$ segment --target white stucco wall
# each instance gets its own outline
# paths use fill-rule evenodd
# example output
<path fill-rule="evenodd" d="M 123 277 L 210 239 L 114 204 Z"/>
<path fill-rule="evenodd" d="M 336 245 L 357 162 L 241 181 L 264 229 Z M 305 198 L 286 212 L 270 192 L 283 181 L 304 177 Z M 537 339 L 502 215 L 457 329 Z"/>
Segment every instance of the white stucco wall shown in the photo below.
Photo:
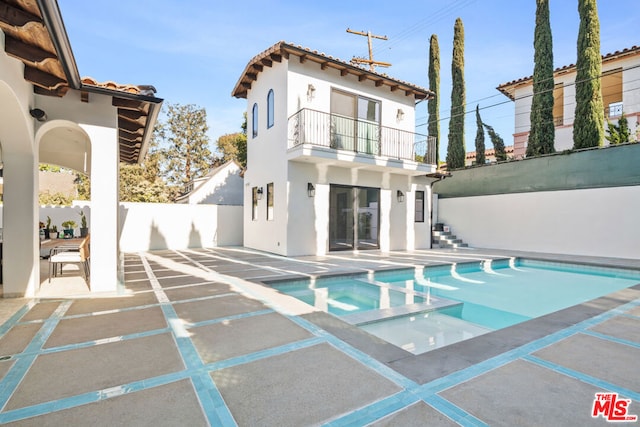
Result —
<path fill-rule="evenodd" d="M 121 234 L 119 242 L 121 251 L 126 252 L 133 252 L 164 249 L 179 249 L 237 245 L 242 245 L 242 206 L 202 205 L 140 203 L 122 203 L 120 208 Z"/>
<path fill-rule="evenodd" d="M 243 201 L 244 181 L 240 175 L 241 171 L 239 166 L 231 162 L 224 166 L 216 172 L 214 176 L 201 178 L 195 185 L 194 191 L 182 202 L 192 204 L 207 204 L 230 205 L 242 205 Z"/>
<path fill-rule="evenodd" d="M 438 221 L 451 226 L 455 234 L 474 247 L 497 248 L 540 252 L 639 259 L 640 255 L 640 228 L 638 216 L 640 209 L 640 186 L 630 186 L 595 189 L 544 192 L 440 199 L 438 203 Z"/>
<path fill-rule="evenodd" d="M 247 169 L 244 178 L 244 246 L 286 255 L 286 235 L 287 215 L 286 211 L 287 193 L 287 161 L 286 157 L 287 143 L 287 88 L 286 83 L 287 61 L 283 59 L 282 63 L 274 62 L 272 67 L 265 67 L 258 80 L 254 82 L 247 98 L 248 124 L 247 159 Z M 267 220 L 267 183 L 274 183 L 274 220 Z M 267 95 L 272 88 L 274 92 L 274 126 L 267 128 Z M 263 188 L 263 197 L 258 202 L 258 217 L 252 220 L 252 187 Z M 252 134 L 252 109 L 255 102 L 259 108 L 258 136 L 254 138 Z"/>

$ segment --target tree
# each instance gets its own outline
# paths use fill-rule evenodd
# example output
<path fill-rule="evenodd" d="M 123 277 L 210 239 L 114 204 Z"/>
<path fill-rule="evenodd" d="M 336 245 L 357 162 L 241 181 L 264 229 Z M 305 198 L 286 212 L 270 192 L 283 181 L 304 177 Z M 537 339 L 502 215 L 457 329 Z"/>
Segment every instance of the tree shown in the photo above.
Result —
<path fill-rule="evenodd" d="M 449 126 L 447 157 L 447 165 L 449 170 L 464 167 L 465 159 L 464 127 L 465 113 L 465 104 L 464 59 L 464 27 L 461 19 L 457 17 L 454 27 L 453 53 L 452 62 L 452 83 L 451 110 Z"/>
<path fill-rule="evenodd" d="M 495 157 L 497 161 L 503 161 L 507 160 L 507 157 L 504 142 L 500 135 L 496 133 L 493 127 L 484 123 L 484 127 L 485 127 L 488 133 L 493 146 L 494 150 Z"/>
<path fill-rule="evenodd" d="M 120 201 L 128 202 L 166 203 L 174 199 L 177 194 L 171 192 L 164 182 L 160 177 L 150 180 L 145 165 L 120 163 Z"/>
<path fill-rule="evenodd" d="M 549 0 L 536 0 L 536 24 L 534 34 L 534 62 L 533 85 L 533 96 L 530 117 L 531 129 L 529 135 L 526 153 L 527 157 L 555 152 L 554 143 L 555 124 L 553 119 L 554 89 L 552 37 L 549 14 Z"/>
<path fill-rule="evenodd" d="M 623 113 L 619 119 L 617 124 L 607 121 L 608 130 L 609 136 L 604 137 L 612 144 L 618 144 L 623 143 L 630 142 L 631 137 L 631 133 L 629 128 L 627 119 Z"/>
<path fill-rule="evenodd" d="M 246 113 L 244 113 L 244 118 L 243 123 L 241 126 L 242 132 L 224 135 L 219 138 L 216 143 L 218 152 L 222 155 L 222 161 L 226 162 L 230 160 L 234 160 L 241 164 L 245 168 L 247 164 L 247 134 L 246 136 L 247 122 Z"/>
<path fill-rule="evenodd" d="M 141 164 L 130 164 L 120 163 L 119 175 L 120 183 L 119 193 L 120 195 L 120 201 L 129 202 L 166 203 L 172 201 L 178 194 L 177 189 L 169 187 L 161 176 L 161 165 L 164 159 L 164 153 L 158 146 L 158 141 L 152 137 L 146 156 Z"/>
<path fill-rule="evenodd" d="M 476 112 L 477 132 L 475 142 L 475 151 L 476 149 L 475 163 L 478 165 L 483 165 L 485 162 L 485 142 L 484 129 L 483 125 L 479 111 L 479 104 L 476 107 Z"/>
<path fill-rule="evenodd" d="M 577 48 L 576 77 L 575 89 L 576 93 L 576 100 L 575 117 L 573 127 L 573 140 L 575 149 L 600 146 L 603 142 L 604 136 L 604 110 L 601 89 L 601 73 L 602 59 L 600 51 L 600 31 L 596 0 L 578 0 L 578 7 L 580 21 Z"/>
<path fill-rule="evenodd" d="M 428 135 L 435 137 L 436 145 L 436 165 L 440 164 L 439 163 L 440 137 L 439 109 L 440 107 L 440 57 L 438 40 L 437 35 L 433 34 L 430 39 L 429 60 L 428 75 L 430 91 L 434 93 L 434 98 L 428 100 Z"/>
<path fill-rule="evenodd" d="M 191 104 L 185 105 L 171 104 L 167 106 L 166 121 L 158 123 L 153 136 L 162 150 L 164 163 L 161 172 L 167 183 L 182 193 L 186 192 L 188 184 L 194 179 L 205 175 L 213 162 L 213 157 L 209 147 L 209 139 L 207 135 L 208 127 L 206 120 L 206 110 Z"/>

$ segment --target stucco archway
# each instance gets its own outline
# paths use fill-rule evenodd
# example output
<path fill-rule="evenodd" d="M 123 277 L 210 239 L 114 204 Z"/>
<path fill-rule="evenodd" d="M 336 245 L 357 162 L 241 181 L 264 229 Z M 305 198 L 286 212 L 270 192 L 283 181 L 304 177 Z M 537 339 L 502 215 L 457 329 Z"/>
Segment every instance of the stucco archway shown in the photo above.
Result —
<path fill-rule="evenodd" d="M 3 179 L 3 222 L 2 242 L 3 296 L 34 296 L 39 280 L 39 271 L 37 187 L 37 156 L 35 152 L 33 120 L 28 114 L 28 105 L 21 103 L 18 95 L 6 81 L 0 80 L 0 143 L 2 147 Z"/>
<path fill-rule="evenodd" d="M 42 125 L 36 135 L 36 145 L 38 149 L 40 163 L 46 163 L 55 165 L 74 170 L 90 176 L 91 166 L 91 141 L 89 136 L 82 127 L 73 122 L 65 120 L 53 120 Z"/>

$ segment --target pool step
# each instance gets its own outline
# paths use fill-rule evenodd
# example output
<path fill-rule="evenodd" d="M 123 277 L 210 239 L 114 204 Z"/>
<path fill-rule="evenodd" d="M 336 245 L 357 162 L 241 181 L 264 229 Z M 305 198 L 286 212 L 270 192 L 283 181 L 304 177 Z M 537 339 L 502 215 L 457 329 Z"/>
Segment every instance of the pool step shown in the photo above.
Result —
<path fill-rule="evenodd" d="M 435 248 L 453 248 L 468 247 L 468 244 L 463 242 L 463 240 L 459 238 L 455 235 L 453 235 L 449 227 L 442 223 L 438 223 L 434 225 L 432 233 L 432 246 Z"/>

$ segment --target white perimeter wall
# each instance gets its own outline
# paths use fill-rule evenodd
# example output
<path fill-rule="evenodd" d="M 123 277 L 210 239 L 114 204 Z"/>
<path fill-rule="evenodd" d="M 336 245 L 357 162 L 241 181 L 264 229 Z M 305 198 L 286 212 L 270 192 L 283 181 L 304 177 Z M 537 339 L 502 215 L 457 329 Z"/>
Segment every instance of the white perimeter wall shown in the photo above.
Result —
<path fill-rule="evenodd" d="M 124 252 L 134 252 L 151 250 L 243 245 L 242 218 L 243 206 L 210 205 L 161 204 L 152 203 L 120 203 L 120 225 L 121 233 L 119 241 L 120 250 Z M 52 223 L 58 226 L 61 233 L 61 222 L 71 219 L 80 225 L 79 210 L 85 211 L 90 229 L 99 225 L 91 223 L 91 210 L 88 202 L 77 202 L 72 207 L 63 207 L 41 206 L 39 217 L 41 221 L 46 222 L 47 215 L 51 217 Z M 2 209 L 0 209 L 0 222 L 2 219 Z M 74 232 L 79 236 L 79 227 Z"/>
<path fill-rule="evenodd" d="M 163 204 L 148 203 L 122 203 L 120 209 L 121 230 L 120 245 L 120 250 L 124 252 L 131 252 L 164 249 L 178 249 L 238 245 L 242 245 L 242 206 L 203 205 Z"/>
<path fill-rule="evenodd" d="M 438 221 L 451 226 L 455 234 L 473 247 L 495 248 L 554 253 L 639 259 L 640 252 L 640 186 L 511 194 L 439 199 L 438 204 Z"/>

